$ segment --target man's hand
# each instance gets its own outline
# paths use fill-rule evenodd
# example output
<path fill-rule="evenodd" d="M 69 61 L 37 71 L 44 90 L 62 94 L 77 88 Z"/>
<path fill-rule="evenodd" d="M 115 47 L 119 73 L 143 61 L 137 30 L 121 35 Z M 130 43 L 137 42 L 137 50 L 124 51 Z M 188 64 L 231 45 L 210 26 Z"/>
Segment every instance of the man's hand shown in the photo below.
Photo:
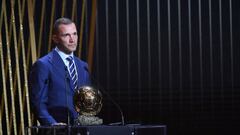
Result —
<path fill-rule="evenodd" d="M 53 123 L 52 126 L 66 126 L 68 124 L 61 122 L 57 123 Z"/>

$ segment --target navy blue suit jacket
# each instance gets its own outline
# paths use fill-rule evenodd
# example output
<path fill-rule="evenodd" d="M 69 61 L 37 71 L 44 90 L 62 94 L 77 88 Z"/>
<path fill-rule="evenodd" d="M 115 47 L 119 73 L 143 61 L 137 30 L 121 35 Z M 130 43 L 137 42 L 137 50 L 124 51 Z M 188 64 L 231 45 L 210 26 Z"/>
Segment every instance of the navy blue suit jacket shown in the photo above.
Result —
<path fill-rule="evenodd" d="M 73 103 L 73 99 L 74 91 L 72 83 L 67 68 L 64 63 L 59 54 L 54 50 L 45 56 L 37 60 L 33 65 L 32 69 L 30 73 L 29 81 L 30 91 L 30 98 L 32 107 L 38 119 L 42 125 L 50 125 L 57 122 L 63 122 L 67 123 L 69 114 L 71 120 L 77 117 L 77 113 L 74 108 Z M 76 57 L 74 57 L 75 63 L 77 68 L 78 76 L 78 86 L 81 86 L 90 84 L 89 74 L 87 68 L 87 64 Z"/>

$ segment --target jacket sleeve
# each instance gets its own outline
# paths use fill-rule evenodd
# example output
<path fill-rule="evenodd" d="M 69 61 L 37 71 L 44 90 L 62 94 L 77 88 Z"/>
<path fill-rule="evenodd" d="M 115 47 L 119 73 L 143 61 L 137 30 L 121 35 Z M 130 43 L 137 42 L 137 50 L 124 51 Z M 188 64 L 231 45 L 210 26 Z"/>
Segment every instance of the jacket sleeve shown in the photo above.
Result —
<path fill-rule="evenodd" d="M 34 112 L 41 124 L 42 125 L 50 125 L 56 123 L 56 121 L 49 113 L 47 108 L 48 94 L 49 77 L 50 71 L 48 65 L 47 67 L 47 63 L 45 63 L 42 61 L 38 60 L 33 66 L 29 77 L 30 95 L 30 99 L 32 107 L 32 108 Z"/>

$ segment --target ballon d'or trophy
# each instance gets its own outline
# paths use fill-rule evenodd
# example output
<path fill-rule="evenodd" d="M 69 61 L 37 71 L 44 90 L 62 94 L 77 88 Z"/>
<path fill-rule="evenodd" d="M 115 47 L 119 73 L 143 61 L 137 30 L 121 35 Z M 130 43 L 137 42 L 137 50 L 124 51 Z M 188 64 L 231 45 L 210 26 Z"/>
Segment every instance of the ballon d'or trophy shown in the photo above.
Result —
<path fill-rule="evenodd" d="M 74 105 L 76 110 L 79 114 L 78 118 L 74 120 L 75 125 L 99 125 L 103 123 L 103 120 L 95 116 L 100 112 L 100 111 L 102 107 L 102 95 L 100 91 L 96 89 L 91 86 L 83 86 L 79 88 L 78 88 L 74 94 Z"/>

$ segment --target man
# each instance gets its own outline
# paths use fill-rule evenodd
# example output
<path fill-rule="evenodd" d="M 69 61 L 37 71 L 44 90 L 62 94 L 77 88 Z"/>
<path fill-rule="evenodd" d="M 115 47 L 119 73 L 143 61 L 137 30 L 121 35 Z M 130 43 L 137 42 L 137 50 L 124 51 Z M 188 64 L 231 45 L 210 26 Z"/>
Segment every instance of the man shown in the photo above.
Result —
<path fill-rule="evenodd" d="M 90 82 L 89 76 L 86 63 L 82 61 L 78 58 L 74 56 L 73 52 L 76 50 L 77 46 L 78 37 L 76 27 L 74 22 L 69 19 L 65 18 L 61 18 L 55 21 L 53 32 L 52 39 L 56 46 L 52 51 L 43 57 L 37 60 L 34 64 L 30 73 L 29 84 L 30 82 L 30 98 L 32 107 L 38 119 L 42 125 L 60 125 L 73 124 L 73 120 L 77 117 L 77 113 L 74 108 L 73 101 L 73 97 L 75 89 L 80 86 L 89 84 Z"/>

